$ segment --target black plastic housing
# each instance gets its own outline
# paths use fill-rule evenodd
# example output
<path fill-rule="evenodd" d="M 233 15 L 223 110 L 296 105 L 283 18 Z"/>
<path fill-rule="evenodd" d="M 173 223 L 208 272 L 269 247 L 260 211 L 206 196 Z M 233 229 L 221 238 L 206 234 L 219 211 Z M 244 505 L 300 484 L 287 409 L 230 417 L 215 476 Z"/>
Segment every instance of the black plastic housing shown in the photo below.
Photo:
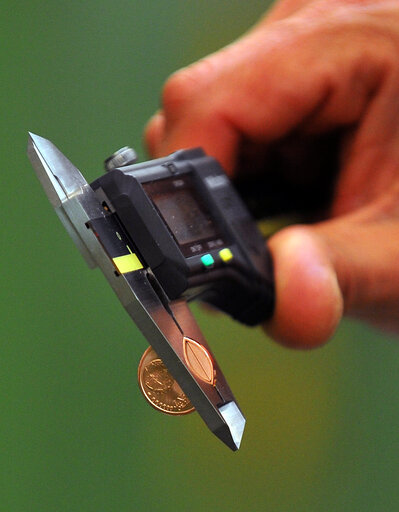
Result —
<path fill-rule="evenodd" d="M 140 258 L 149 267 L 170 300 L 181 297 L 199 298 L 215 306 L 245 324 L 255 325 L 269 318 L 273 312 L 274 302 L 273 268 L 269 251 L 250 214 L 218 162 L 199 149 L 181 150 L 165 158 L 127 166 L 111 170 L 90 185 L 107 208 L 116 215 L 139 253 Z M 233 255 L 227 262 L 220 255 L 226 253 Z"/>

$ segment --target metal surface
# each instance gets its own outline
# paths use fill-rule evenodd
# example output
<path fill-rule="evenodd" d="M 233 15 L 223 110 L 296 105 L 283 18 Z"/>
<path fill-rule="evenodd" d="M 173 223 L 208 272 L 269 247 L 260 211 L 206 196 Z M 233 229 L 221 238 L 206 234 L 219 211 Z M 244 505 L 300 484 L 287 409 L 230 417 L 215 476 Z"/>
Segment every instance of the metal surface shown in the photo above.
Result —
<path fill-rule="evenodd" d="M 134 149 L 127 146 L 120 149 L 114 153 L 108 158 L 105 160 L 104 164 L 105 170 L 109 171 L 117 167 L 122 167 L 128 165 L 134 164 L 137 160 L 137 155 Z"/>
<path fill-rule="evenodd" d="M 105 243 L 100 238 L 93 227 L 97 223 L 104 223 L 111 232 L 120 239 L 120 227 L 112 216 L 104 208 L 89 185 L 76 167 L 49 141 L 37 135 L 29 134 L 28 155 L 49 199 L 67 230 L 91 268 L 100 267 L 122 304 L 178 383 L 206 424 L 215 435 L 234 451 L 239 448 L 245 424 L 245 419 L 187 304 L 184 300 L 176 300 L 165 304 L 165 296 L 159 297 L 151 270 L 145 267 L 125 273 L 119 273 Z M 208 380 L 201 378 L 201 373 L 193 370 L 193 364 L 186 360 L 187 348 L 187 338 L 203 347 L 211 360 L 215 378 Z M 126 244 L 127 254 L 131 253 L 130 247 Z"/>

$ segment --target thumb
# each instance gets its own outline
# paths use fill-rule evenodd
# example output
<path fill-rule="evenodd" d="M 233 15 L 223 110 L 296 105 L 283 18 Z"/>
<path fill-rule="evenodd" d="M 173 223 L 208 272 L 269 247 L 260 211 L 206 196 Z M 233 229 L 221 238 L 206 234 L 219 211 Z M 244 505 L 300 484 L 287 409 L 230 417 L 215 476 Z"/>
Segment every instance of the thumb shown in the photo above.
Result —
<path fill-rule="evenodd" d="M 312 348 L 325 342 L 332 336 L 344 313 L 356 316 L 378 325 L 384 325 L 394 329 L 399 328 L 399 321 L 395 319 L 399 304 L 399 220 L 371 218 L 370 208 L 359 212 L 308 227 L 297 226 L 284 229 L 272 237 L 269 242 L 275 265 L 276 289 L 276 309 L 273 318 L 265 327 L 271 336 L 285 345 L 301 348 Z"/>

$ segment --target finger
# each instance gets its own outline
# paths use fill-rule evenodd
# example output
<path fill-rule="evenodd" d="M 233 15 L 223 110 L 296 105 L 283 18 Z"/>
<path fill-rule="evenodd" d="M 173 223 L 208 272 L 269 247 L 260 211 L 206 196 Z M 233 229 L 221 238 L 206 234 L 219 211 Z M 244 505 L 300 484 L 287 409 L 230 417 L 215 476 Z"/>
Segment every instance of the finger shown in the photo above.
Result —
<path fill-rule="evenodd" d="M 164 137 L 159 147 L 159 156 L 170 153 L 178 149 L 194 147 L 201 147 L 210 155 L 218 159 L 228 172 L 233 166 L 238 137 L 237 129 L 224 116 L 222 110 L 219 113 L 217 95 L 207 89 L 213 88 L 220 75 L 219 67 L 224 64 L 223 52 L 220 53 L 209 59 L 205 59 L 194 65 L 179 71 L 170 77 L 163 90 L 162 100 L 165 117 L 165 128 Z"/>
<path fill-rule="evenodd" d="M 165 125 L 165 117 L 162 111 L 157 111 L 148 122 L 145 128 L 144 135 L 144 142 L 148 153 L 152 156 L 156 156 L 159 152 L 159 148 L 163 139 L 164 135 Z"/>
<path fill-rule="evenodd" d="M 181 147 L 203 146 L 205 150 L 231 166 L 242 138 L 266 144 L 286 135 L 295 129 L 305 126 L 309 129 L 313 123 L 317 130 L 356 123 L 362 116 L 369 103 L 371 93 L 376 93 L 385 68 L 387 48 L 380 48 L 380 36 L 378 26 L 374 25 L 371 16 L 367 17 L 358 10 L 349 18 L 356 21 L 342 25 L 338 15 L 335 23 L 333 13 L 318 23 L 309 23 L 309 15 L 296 16 L 278 23 L 256 30 L 236 43 L 192 66 L 175 74 L 166 84 L 163 96 L 163 105 L 166 121 L 164 136 L 160 149 L 163 154 Z M 369 49 L 366 63 L 362 65 L 361 61 L 365 46 Z M 376 36 L 374 44 L 370 44 L 371 33 Z M 359 30 L 360 24 L 367 25 L 367 30 Z M 323 58 L 319 58 L 321 45 L 323 49 Z M 352 94 L 356 87 L 355 102 Z"/>
<path fill-rule="evenodd" d="M 166 119 L 165 137 L 161 146 L 163 154 L 179 148 L 200 145 L 210 154 L 219 158 L 222 164 L 233 159 L 231 155 L 241 136 L 260 141 L 269 141 L 284 135 L 324 99 L 326 89 L 322 82 L 292 75 L 287 61 L 283 64 L 280 52 L 273 48 L 273 36 L 267 49 L 268 41 L 256 34 L 251 36 L 173 75 L 165 85 L 163 93 L 163 107 Z M 300 82 L 293 85 L 297 78 Z M 260 51 L 260 45 L 265 46 Z"/>
<path fill-rule="evenodd" d="M 208 155 L 217 159 L 227 173 L 231 174 L 235 164 L 239 136 L 237 132 L 231 124 L 215 114 L 211 122 L 205 117 L 197 116 L 195 126 L 192 125 L 192 121 L 190 117 L 184 118 L 177 124 L 169 129 L 166 136 L 161 143 L 159 147 L 159 156 L 168 154 L 179 149 L 185 149 L 195 147 L 201 147 Z"/>
<path fill-rule="evenodd" d="M 289 346 L 309 348 L 322 344 L 330 338 L 338 325 L 343 313 L 366 319 L 371 323 L 379 324 L 392 314 L 392 308 L 399 308 L 399 267 L 397 263 L 399 256 L 399 212 L 393 212 L 394 207 L 397 211 L 398 191 L 390 197 L 357 213 L 309 227 L 292 227 L 282 231 L 269 240 L 275 264 L 276 288 L 276 309 L 273 320 L 265 327 L 274 338 Z"/>
<path fill-rule="evenodd" d="M 362 120 L 353 136 L 348 140 L 342 161 L 340 176 L 335 196 L 333 215 L 341 215 L 358 208 L 384 194 L 389 194 L 391 187 L 397 180 L 399 164 L 399 128 L 397 120 L 399 115 L 399 71 L 392 70 L 384 79 L 380 86 L 379 93 L 372 100 Z"/>
<path fill-rule="evenodd" d="M 325 342 L 332 336 L 341 319 L 343 312 L 343 299 L 336 272 L 322 239 L 316 236 L 310 229 L 303 227 L 285 229 L 273 237 L 269 242 L 269 246 L 273 255 L 276 292 L 276 303 L 275 310 L 272 320 L 264 327 L 270 336 L 284 345 L 299 348 L 312 348 Z"/>

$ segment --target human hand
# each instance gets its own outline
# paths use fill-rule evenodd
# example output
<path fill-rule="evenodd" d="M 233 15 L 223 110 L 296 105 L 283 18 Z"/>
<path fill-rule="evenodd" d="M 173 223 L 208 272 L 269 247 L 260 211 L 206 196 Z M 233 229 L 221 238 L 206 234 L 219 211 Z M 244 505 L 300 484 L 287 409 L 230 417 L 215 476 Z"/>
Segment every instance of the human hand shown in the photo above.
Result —
<path fill-rule="evenodd" d="M 262 151 L 288 136 L 301 138 L 340 129 L 342 134 L 339 151 L 340 167 L 328 219 L 313 225 L 288 227 L 268 240 L 274 258 L 276 285 L 276 311 L 266 328 L 273 337 L 289 346 L 312 347 L 324 342 L 333 334 L 344 312 L 399 331 L 399 4 L 396 0 L 283 0 L 257 26 L 237 42 L 173 75 L 164 86 L 162 110 L 153 117 L 146 130 L 146 141 L 152 156 L 164 155 L 180 148 L 202 146 L 207 153 L 217 158 L 229 172 L 233 173 L 248 147 Z"/>

